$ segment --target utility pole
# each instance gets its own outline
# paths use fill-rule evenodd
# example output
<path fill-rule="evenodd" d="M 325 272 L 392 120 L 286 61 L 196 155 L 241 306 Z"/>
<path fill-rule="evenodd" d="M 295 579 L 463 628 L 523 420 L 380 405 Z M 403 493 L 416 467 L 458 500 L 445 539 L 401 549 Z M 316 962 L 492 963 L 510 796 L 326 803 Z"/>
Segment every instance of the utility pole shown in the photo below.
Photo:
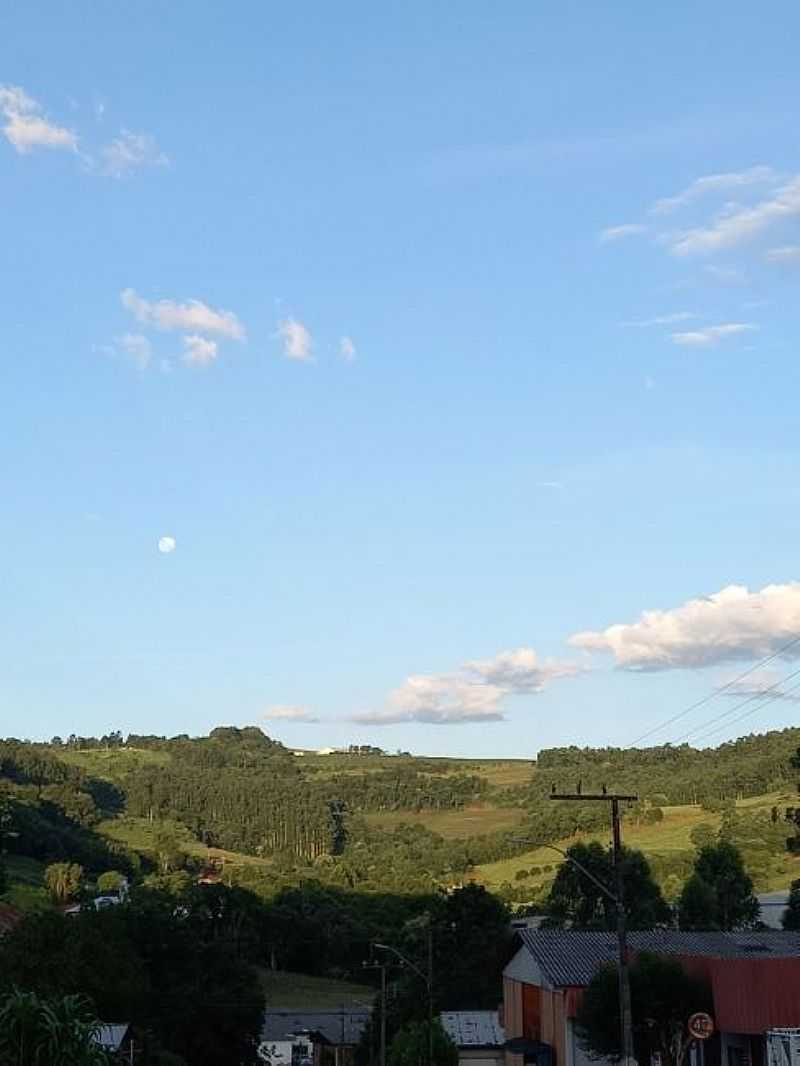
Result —
<path fill-rule="evenodd" d="M 386 1045 L 387 1023 L 387 989 L 386 974 L 387 966 L 385 962 L 368 962 L 364 961 L 362 965 L 364 969 L 376 969 L 380 970 L 381 977 L 380 1010 L 380 1037 L 379 1066 L 386 1066 Z"/>
<path fill-rule="evenodd" d="M 372 948 L 388 952 L 395 956 L 402 965 L 409 968 L 419 976 L 425 984 L 428 998 L 428 1061 L 427 1066 L 433 1066 L 433 932 L 432 923 L 429 918 L 427 929 L 427 973 L 423 972 L 417 965 L 400 952 L 397 948 L 383 943 L 373 942 Z"/>
<path fill-rule="evenodd" d="M 609 793 L 604 786 L 601 793 L 593 794 L 582 793 L 580 782 L 575 793 L 551 793 L 550 799 L 555 800 L 584 802 L 605 802 L 611 805 L 613 841 L 613 861 L 615 876 L 615 892 L 603 891 L 615 902 L 618 946 L 618 966 L 619 998 L 623 1060 L 624 1066 L 630 1066 L 634 1061 L 632 1015 L 627 943 L 626 918 L 624 903 L 624 886 L 622 869 L 620 810 L 620 802 L 636 802 L 639 796 Z"/>

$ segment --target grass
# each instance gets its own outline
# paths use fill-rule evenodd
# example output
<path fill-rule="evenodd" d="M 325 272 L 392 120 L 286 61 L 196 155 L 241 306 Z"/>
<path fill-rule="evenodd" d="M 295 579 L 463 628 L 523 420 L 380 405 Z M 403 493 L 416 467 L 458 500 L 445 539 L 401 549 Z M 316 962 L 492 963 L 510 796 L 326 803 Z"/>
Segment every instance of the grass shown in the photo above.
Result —
<path fill-rule="evenodd" d="M 691 831 L 697 824 L 706 823 L 718 828 L 720 817 L 697 806 L 664 807 L 664 821 L 653 825 L 623 825 L 623 835 L 625 843 L 649 855 L 692 850 Z M 535 866 L 551 865 L 554 869 L 564 860 L 556 852 L 544 846 L 515 857 L 476 867 L 473 878 L 491 888 L 496 888 L 505 882 L 513 883 L 517 872 Z M 558 847 L 564 850 L 579 839 L 586 841 L 597 840 L 606 844 L 610 838 L 610 830 L 570 838 L 555 842 Z M 551 877 L 553 873 L 537 875 L 526 880 L 525 884 L 534 887 L 540 885 Z"/>
<path fill-rule="evenodd" d="M 138 852 L 151 855 L 155 853 L 155 837 L 160 832 L 169 832 L 175 839 L 180 849 L 190 856 L 203 860 L 220 859 L 226 864 L 264 866 L 270 865 L 268 860 L 245 854 L 218 848 L 209 848 L 197 840 L 186 826 L 176 821 L 168 820 L 150 822 L 148 819 L 124 816 L 100 822 L 97 828 L 99 833 Z"/>
<path fill-rule="evenodd" d="M 623 825 L 623 842 L 651 857 L 695 850 L 690 836 L 693 827 L 703 823 L 719 828 L 720 816 L 696 806 L 664 807 L 664 821 L 651 825 Z M 541 847 L 515 857 L 477 867 L 473 873 L 473 879 L 494 890 L 506 882 L 515 883 L 515 876 L 519 870 L 528 869 L 532 866 L 551 866 L 553 871 L 530 877 L 523 882 L 527 886 L 537 888 L 552 878 L 553 872 L 563 860 L 556 851 Z M 771 891 L 788 887 L 792 880 L 800 876 L 800 858 L 788 854 L 776 856 L 776 868 L 769 876 L 767 883 L 759 886 L 759 891 Z M 750 812 L 769 809 L 792 801 L 792 797 L 778 792 L 748 798 L 739 802 L 736 807 Z M 563 851 L 579 839 L 586 841 L 596 840 L 606 844 L 610 839 L 610 830 L 553 842 Z"/>
<path fill-rule="evenodd" d="M 261 969 L 259 973 L 265 996 L 267 1009 L 274 1009 L 331 1010 L 340 1008 L 371 1007 L 377 992 L 369 986 L 328 978 L 286 972 Z"/>
<path fill-rule="evenodd" d="M 110 780 L 117 780 L 146 766 L 165 765 L 171 761 L 171 756 L 167 752 L 149 749 L 126 748 L 112 749 L 58 749 L 58 757 L 70 765 L 77 766 L 93 776 Z"/>
<path fill-rule="evenodd" d="M 365 816 L 368 823 L 376 829 L 390 830 L 402 824 L 411 825 L 421 825 L 447 839 L 458 839 L 512 828 L 521 822 L 525 811 L 517 808 L 497 808 L 489 806 L 458 809 L 411 811 L 391 811 L 370 813 Z"/>
<path fill-rule="evenodd" d="M 34 887 L 41 887 L 43 883 L 44 864 L 33 858 L 10 854 L 4 856 L 3 860 L 10 882 L 28 885 Z"/>
<path fill-rule="evenodd" d="M 28 912 L 48 909 L 51 905 L 49 896 L 43 885 L 44 864 L 33 858 L 15 855 L 5 855 L 3 859 L 9 881 L 9 888 L 2 898 L 4 902 L 22 911 Z"/>

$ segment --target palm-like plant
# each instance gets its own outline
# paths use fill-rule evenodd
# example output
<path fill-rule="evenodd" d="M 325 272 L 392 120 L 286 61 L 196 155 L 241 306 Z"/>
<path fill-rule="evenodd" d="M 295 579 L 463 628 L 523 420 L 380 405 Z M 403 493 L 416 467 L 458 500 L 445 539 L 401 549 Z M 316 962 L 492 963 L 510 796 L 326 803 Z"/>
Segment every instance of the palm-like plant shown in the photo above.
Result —
<path fill-rule="evenodd" d="M 100 1024 L 86 999 L 79 995 L 70 995 L 50 1000 L 40 997 L 35 993 L 16 989 L 0 1000 L 0 1061 L 8 1066 L 108 1066 L 109 1058 L 96 1039 Z"/>

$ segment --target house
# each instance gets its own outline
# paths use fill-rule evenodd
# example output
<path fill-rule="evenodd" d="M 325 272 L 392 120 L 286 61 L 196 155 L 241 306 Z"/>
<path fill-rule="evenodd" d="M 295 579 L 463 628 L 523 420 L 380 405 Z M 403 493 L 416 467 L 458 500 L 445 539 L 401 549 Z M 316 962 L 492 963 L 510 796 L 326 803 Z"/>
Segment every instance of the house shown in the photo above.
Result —
<path fill-rule="evenodd" d="M 781 929 L 783 914 L 789 904 L 789 894 L 786 890 L 769 893 L 759 894 L 757 898 L 760 906 L 760 921 L 770 929 Z"/>
<path fill-rule="evenodd" d="M 261 1060 L 271 1066 L 352 1066 L 354 1049 L 359 1043 L 370 1017 L 370 1010 L 344 1008 L 337 1010 L 302 1010 L 278 1009 L 265 1011 L 258 1053 Z"/>
<path fill-rule="evenodd" d="M 109 1054 L 114 1062 L 133 1061 L 131 1057 L 135 1052 L 129 1024 L 125 1023 L 114 1024 L 102 1023 L 93 1037 L 93 1041 Z"/>
<path fill-rule="evenodd" d="M 505 1033 L 497 1011 L 467 1011 L 443 1012 L 440 1016 L 442 1027 L 458 1049 L 459 1057 L 459 1066 L 504 1066 L 505 1056 Z"/>
<path fill-rule="evenodd" d="M 713 994 L 715 1033 L 692 1058 L 700 1066 L 767 1066 L 767 1033 L 779 1029 L 800 1029 L 800 934 L 774 931 L 697 933 L 662 930 L 628 933 L 630 955 L 645 951 L 677 958 L 690 974 L 706 979 Z M 600 966 L 617 963 L 617 939 L 614 933 L 553 930 L 522 930 L 517 935 L 518 950 L 504 971 L 503 1021 L 507 1036 L 506 1066 L 590 1066 L 591 1061 L 577 1039 L 575 1019 L 582 993 Z"/>

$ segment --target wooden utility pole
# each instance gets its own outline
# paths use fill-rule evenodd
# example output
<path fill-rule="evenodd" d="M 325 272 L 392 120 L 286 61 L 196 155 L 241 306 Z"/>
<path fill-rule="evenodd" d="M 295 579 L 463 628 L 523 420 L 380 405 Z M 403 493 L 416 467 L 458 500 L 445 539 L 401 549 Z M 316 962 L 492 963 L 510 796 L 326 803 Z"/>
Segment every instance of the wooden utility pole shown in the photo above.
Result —
<path fill-rule="evenodd" d="M 555 800 L 584 802 L 605 802 L 611 805 L 613 840 L 613 861 L 615 876 L 615 892 L 603 889 L 615 904 L 618 945 L 618 966 L 619 998 L 623 1060 L 624 1066 L 631 1066 L 634 1060 L 631 998 L 629 974 L 621 847 L 620 802 L 637 802 L 639 796 L 609 793 L 604 787 L 601 793 L 583 793 L 579 784 L 576 793 L 551 793 L 550 799 Z"/>

